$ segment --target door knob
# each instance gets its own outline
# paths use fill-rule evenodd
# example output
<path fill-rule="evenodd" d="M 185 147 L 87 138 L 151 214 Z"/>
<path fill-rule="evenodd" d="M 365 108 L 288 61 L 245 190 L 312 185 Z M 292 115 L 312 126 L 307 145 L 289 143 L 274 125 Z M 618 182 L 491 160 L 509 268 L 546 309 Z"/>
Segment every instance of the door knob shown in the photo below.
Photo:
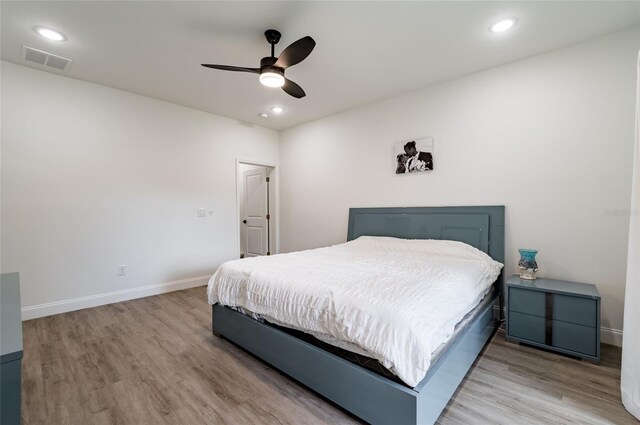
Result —
<path fill-rule="evenodd" d="M 242 223 L 246 224 L 247 222 L 246 218 L 245 220 L 242 220 Z"/>

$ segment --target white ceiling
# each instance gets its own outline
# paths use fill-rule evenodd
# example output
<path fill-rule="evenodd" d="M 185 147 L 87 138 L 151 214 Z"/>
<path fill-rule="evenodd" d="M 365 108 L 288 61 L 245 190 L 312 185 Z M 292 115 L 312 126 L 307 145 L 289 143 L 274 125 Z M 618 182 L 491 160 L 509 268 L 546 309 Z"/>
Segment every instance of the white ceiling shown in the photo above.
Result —
<path fill-rule="evenodd" d="M 25 64 L 21 59 L 21 46 L 26 45 L 73 59 L 73 63 L 62 74 L 275 129 L 282 129 L 459 76 L 545 52 L 640 23 L 640 2 L 396 2 L 75 2 L 71 1 L 15 2 L 1 1 L 1 55 L 4 60 Z M 226 72 L 201 68 L 200 62 L 257 67 L 261 58 L 269 55 L 269 46 L 262 34 L 268 27 L 277 29 L 284 34 L 275 55 L 287 45 L 308 34 L 314 38 L 318 44 L 307 60 L 287 70 L 287 76 L 305 88 L 307 96 L 300 100 L 290 97 L 280 90 L 263 87 L 254 74 Z M 31 29 L 38 24 L 62 31 L 69 39 L 65 42 L 54 42 L 41 38 Z M 513 30 L 499 35 L 488 31 L 489 25 L 502 17 L 516 17 L 519 22 Z M 275 104 L 286 107 L 285 113 L 265 120 L 257 115 Z"/>

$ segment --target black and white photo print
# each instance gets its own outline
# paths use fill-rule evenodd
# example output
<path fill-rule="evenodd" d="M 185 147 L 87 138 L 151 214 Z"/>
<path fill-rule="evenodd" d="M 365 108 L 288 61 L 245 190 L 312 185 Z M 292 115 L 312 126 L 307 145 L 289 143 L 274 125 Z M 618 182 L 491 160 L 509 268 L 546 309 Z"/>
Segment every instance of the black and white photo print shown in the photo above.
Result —
<path fill-rule="evenodd" d="M 415 173 L 433 170 L 433 138 L 424 138 L 405 142 L 399 142 L 394 145 L 394 152 L 396 164 L 395 174 Z"/>

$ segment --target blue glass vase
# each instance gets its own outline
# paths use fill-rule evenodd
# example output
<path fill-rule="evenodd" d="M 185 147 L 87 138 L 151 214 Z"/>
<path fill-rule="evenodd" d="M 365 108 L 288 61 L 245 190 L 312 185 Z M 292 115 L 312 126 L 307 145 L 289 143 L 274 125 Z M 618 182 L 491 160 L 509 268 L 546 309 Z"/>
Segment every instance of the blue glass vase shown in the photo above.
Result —
<path fill-rule="evenodd" d="M 521 257 L 518 263 L 518 267 L 521 271 L 520 276 L 523 279 L 533 280 L 536 279 L 536 273 L 538 269 L 538 265 L 535 258 L 538 252 L 537 250 L 531 249 L 518 249 Z"/>

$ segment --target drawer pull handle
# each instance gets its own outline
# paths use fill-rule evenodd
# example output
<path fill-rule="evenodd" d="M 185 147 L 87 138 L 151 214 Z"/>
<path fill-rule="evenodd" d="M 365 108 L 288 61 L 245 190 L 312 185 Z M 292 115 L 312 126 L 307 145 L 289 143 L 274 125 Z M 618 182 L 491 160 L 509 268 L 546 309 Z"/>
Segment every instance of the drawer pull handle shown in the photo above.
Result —
<path fill-rule="evenodd" d="M 549 293 L 545 293 L 545 344 L 551 346 L 553 338 L 553 294 Z"/>

